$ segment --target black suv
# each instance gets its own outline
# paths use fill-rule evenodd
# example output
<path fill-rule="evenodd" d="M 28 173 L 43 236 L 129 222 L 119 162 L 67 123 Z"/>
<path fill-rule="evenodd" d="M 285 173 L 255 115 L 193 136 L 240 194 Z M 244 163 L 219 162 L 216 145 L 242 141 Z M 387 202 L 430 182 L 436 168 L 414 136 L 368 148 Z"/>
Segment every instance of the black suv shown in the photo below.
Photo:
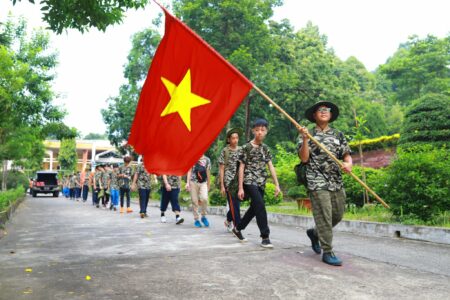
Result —
<path fill-rule="evenodd" d="M 31 189 L 31 193 L 34 198 L 39 193 L 49 194 L 53 194 L 53 197 L 58 197 L 60 189 L 57 178 L 58 173 L 54 171 L 36 171 L 36 177 L 34 181 Z"/>

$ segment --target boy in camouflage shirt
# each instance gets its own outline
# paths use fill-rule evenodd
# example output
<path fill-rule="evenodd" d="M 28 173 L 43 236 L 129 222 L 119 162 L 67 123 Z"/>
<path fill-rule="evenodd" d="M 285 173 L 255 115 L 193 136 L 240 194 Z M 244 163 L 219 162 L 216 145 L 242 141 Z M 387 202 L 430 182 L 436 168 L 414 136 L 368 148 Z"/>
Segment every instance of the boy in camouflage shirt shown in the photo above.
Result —
<path fill-rule="evenodd" d="M 169 202 L 170 202 L 172 209 L 176 216 L 175 221 L 177 225 L 183 223 L 184 219 L 180 217 L 180 212 L 181 210 L 179 205 L 178 198 L 181 186 L 181 176 L 165 175 L 160 176 L 161 188 L 161 202 L 160 206 L 161 214 L 161 222 L 166 224 L 167 220 L 165 216 L 165 212 L 167 209 Z"/>
<path fill-rule="evenodd" d="M 260 235 L 262 239 L 261 246 L 265 248 L 273 248 L 269 238 L 270 230 L 268 225 L 267 216 L 264 199 L 264 192 L 267 175 L 266 165 L 269 169 L 275 186 L 275 198 L 280 192 L 279 185 L 274 166 L 273 167 L 271 153 L 267 145 L 263 144 L 264 139 L 268 131 L 268 122 L 264 119 L 258 119 L 253 123 L 252 132 L 254 136 L 253 140 L 243 146 L 241 150 L 239 172 L 239 186 L 238 195 L 239 199 L 244 200 L 244 193 L 250 197 L 250 206 L 243 217 L 241 221 L 233 231 L 236 237 L 241 241 L 245 240 L 240 231 L 245 229 L 252 219 L 255 217 L 260 231 Z"/>
<path fill-rule="evenodd" d="M 344 213 L 346 196 L 343 186 L 341 171 L 338 165 L 322 150 L 315 144 L 309 140 L 307 127 L 299 129 L 301 135 L 298 145 L 298 154 L 302 162 L 306 164 L 307 189 L 311 200 L 313 214 L 316 227 L 307 230 L 307 234 L 311 241 L 313 251 L 320 255 L 322 248 L 323 251 L 322 261 L 328 264 L 336 266 L 342 265 L 342 261 L 332 252 L 332 241 L 333 237 L 332 228 L 340 222 Z M 351 152 L 347 142 L 343 134 L 335 129 L 329 127 L 328 124 L 336 120 L 339 114 L 339 110 L 337 106 L 330 102 L 324 101 L 320 101 L 308 109 L 305 113 L 306 118 L 316 124 L 311 135 L 328 149 L 337 158 L 343 160 L 343 172 L 351 172 L 352 164 Z"/>
<path fill-rule="evenodd" d="M 193 167 L 188 171 L 187 175 L 187 179 L 186 188 L 190 193 L 193 206 L 194 222 L 194 226 L 198 228 L 202 227 L 202 222 L 205 227 L 209 227 L 209 221 L 206 217 L 207 213 L 208 197 L 208 192 L 210 188 L 210 175 L 211 163 L 209 158 L 204 155 L 203 154 Z M 198 209 L 200 205 L 201 211 L 201 218 L 199 221 L 199 216 Z"/>
<path fill-rule="evenodd" d="M 110 174 L 110 181 L 111 199 L 111 205 L 114 211 L 116 211 L 119 204 L 119 192 L 118 173 L 118 165 L 114 163 L 112 172 Z"/>
<path fill-rule="evenodd" d="M 130 166 L 131 161 L 131 157 L 127 156 L 125 156 L 123 160 L 124 160 L 124 165 L 122 165 L 119 169 L 118 174 L 119 182 L 120 204 L 121 208 L 120 209 L 120 213 L 124 213 L 124 196 L 126 196 L 127 200 L 127 213 L 131 213 L 132 211 L 131 207 L 130 206 L 130 187 L 133 171 L 131 165 Z"/>
<path fill-rule="evenodd" d="M 226 142 L 227 146 L 221 151 L 218 162 L 219 162 L 219 178 L 221 194 L 227 198 L 229 208 L 224 225 L 230 233 L 240 222 L 240 202 L 237 196 L 238 188 L 237 179 L 238 175 L 237 169 L 239 165 L 239 156 L 241 147 L 238 146 L 240 136 L 242 136 L 242 130 L 239 128 L 232 128 L 226 131 Z M 231 224 L 233 221 L 233 227 Z"/>
<path fill-rule="evenodd" d="M 133 177 L 132 189 L 135 190 L 137 185 L 139 195 L 140 213 L 140 218 L 148 217 L 147 212 L 147 208 L 149 200 L 151 184 L 150 175 L 145 168 L 143 158 L 142 159 L 142 163 L 139 165 L 137 167 Z"/>
<path fill-rule="evenodd" d="M 94 197 L 95 204 L 98 209 L 100 206 L 100 199 L 103 205 L 104 203 L 104 199 L 103 180 L 103 168 L 101 165 L 97 165 L 95 169 L 95 171 L 93 181 L 94 190 L 93 192 L 95 196 Z"/>

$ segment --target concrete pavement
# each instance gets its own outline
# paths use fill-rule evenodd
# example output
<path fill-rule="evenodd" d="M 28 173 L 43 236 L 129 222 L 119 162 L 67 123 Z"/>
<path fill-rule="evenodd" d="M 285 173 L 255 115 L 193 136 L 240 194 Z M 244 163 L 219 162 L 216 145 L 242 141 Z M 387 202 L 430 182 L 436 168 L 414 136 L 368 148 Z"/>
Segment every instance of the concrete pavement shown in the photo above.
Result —
<path fill-rule="evenodd" d="M 61 198 L 44 197 L 34 198 L 29 197 L 21 205 L 10 223 L 6 226 L 7 235 L 0 239 L 0 299 L 230 299 L 241 297 L 254 299 L 450 299 L 450 246 L 431 243 L 385 238 L 370 238 L 339 232 L 335 237 L 335 251 L 344 261 L 344 267 L 333 267 L 322 263 L 319 256 L 312 252 L 303 228 L 271 225 L 271 239 L 275 247 L 272 251 L 259 247 L 260 238 L 254 221 L 244 233 L 249 241 L 242 244 L 223 228 L 223 217 L 210 216 L 211 228 L 194 229 L 192 214 L 184 211 L 185 224 L 175 226 L 173 213 L 167 212 L 168 224 L 159 223 L 159 210 L 150 206 L 150 218 L 141 220 L 138 216 L 138 208 L 133 203 L 134 213 L 121 215 L 117 212 L 94 208 L 88 203 L 76 202 Z"/>

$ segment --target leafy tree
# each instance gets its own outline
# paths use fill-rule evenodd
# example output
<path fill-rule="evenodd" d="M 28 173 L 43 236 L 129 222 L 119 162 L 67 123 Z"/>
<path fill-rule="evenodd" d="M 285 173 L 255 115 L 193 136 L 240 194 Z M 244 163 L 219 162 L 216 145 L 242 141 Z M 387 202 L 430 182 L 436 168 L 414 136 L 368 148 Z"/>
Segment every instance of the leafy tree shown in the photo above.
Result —
<path fill-rule="evenodd" d="M 76 143 L 75 139 L 62 139 L 61 142 L 60 150 L 58 155 L 58 159 L 61 170 L 65 171 L 70 173 L 76 170 L 77 163 L 78 159 L 76 151 Z"/>
<path fill-rule="evenodd" d="M 404 105 L 406 105 L 428 93 L 438 93 L 449 94 L 450 78 L 450 70 L 448 67 L 450 60 L 450 35 L 442 39 L 430 35 L 423 39 L 413 35 L 406 43 L 402 44 L 396 53 L 378 70 L 393 82 L 391 88 L 395 93 L 395 99 Z"/>
<path fill-rule="evenodd" d="M 405 116 L 405 121 L 399 143 L 402 147 L 407 148 L 419 144 L 426 143 L 433 144 L 437 146 L 445 145 L 449 148 L 450 134 L 450 96 L 435 94 L 427 94 L 412 104 Z"/>
<path fill-rule="evenodd" d="M 90 133 L 85 136 L 84 137 L 85 140 L 102 140 L 107 138 L 106 134 L 94 133 Z"/>
<path fill-rule="evenodd" d="M 148 2 L 148 0 L 115 0 L 93 1 L 71 1 L 49 0 L 41 0 L 41 10 L 43 14 L 43 20 L 48 24 L 50 29 L 60 35 L 66 29 L 73 28 L 83 32 L 88 30 L 89 28 L 94 27 L 100 30 L 105 31 L 108 26 L 121 23 L 124 17 L 124 14 L 127 9 L 136 9 L 143 8 Z M 22 0 L 11 0 L 14 5 Z M 27 0 L 34 4 L 35 0 Z"/>

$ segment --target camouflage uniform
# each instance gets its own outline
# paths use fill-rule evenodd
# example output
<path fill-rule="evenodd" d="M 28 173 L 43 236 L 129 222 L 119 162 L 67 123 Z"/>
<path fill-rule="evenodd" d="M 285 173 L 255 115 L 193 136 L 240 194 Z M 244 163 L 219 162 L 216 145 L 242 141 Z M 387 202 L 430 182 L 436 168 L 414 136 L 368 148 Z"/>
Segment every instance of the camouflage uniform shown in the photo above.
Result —
<path fill-rule="evenodd" d="M 220 165 L 224 165 L 224 185 L 226 189 L 232 188 L 234 192 L 237 192 L 237 189 L 235 190 L 236 187 L 230 187 L 230 184 L 236 182 L 235 177 L 236 179 L 237 173 L 237 169 L 240 155 L 241 147 L 237 147 L 237 150 L 232 150 L 228 147 L 225 147 L 221 152 L 218 161 Z"/>
<path fill-rule="evenodd" d="M 249 142 L 243 146 L 240 155 L 240 162 L 245 165 L 244 170 L 243 186 L 245 194 L 250 198 L 250 207 L 246 212 L 241 221 L 236 228 L 239 231 L 244 230 L 253 218 L 256 217 L 258 227 L 260 231 L 260 236 L 263 240 L 269 238 L 270 230 L 268 225 L 267 216 L 264 199 L 264 192 L 266 181 L 268 175 L 267 170 L 267 164 L 271 161 L 272 157 L 270 150 L 267 145 L 263 144 L 255 147 Z"/>
<path fill-rule="evenodd" d="M 118 181 L 119 185 L 120 193 L 120 206 L 123 207 L 124 205 L 124 198 L 126 195 L 127 201 L 127 207 L 130 207 L 130 191 L 131 177 L 133 173 L 133 171 L 131 165 L 126 166 L 122 165 L 119 169 L 118 174 L 121 175 L 125 175 L 128 177 L 126 178 L 120 176 Z"/>
<path fill-rule="evenodd" d="M 227 196 L 227 201 L 230 209 L 227 213 L 227 221 L 229 224 L 232 220 L 235 228 L 240 222 L 240 202 L 237 197 L 238 187 L 238 174 L 239 160 L 241 149 L 239 146 L 234 150 L 227 146 L 222 150 L 218 161 L 220 165 L 224 165 L 224 175 L 223 181 Z"/>
<path fill-rule="evenodd" d="M 178 196 L 181 188 L 181 180 L 179 176 L 170 175 L 166 175 L 168 184 L 171 186 L 171 190 L 169 192 L 165 187 L 163 178 L 161 175 L 159 178 L 161 185 L 161 195 L 160 208 L 161 212 L 166 212 L 169 202 L 171 203 L 172 211 L 177 212 L 181 211 L 178 200 Z"/>
<path fill-rule="evenodd" d="M 113 170 L 110 174 L 111 181 L 110 182 L 110 188 L 114 190 L 119 190 L 119 178 L 117 177 L 118 173 L 114 171 Z"/>
<path fill-rule="evenodd" d="M 313 214 L 316 225 L 314 229 L 314 234 L 318 236 L 324 253 L 332 252 L 332 238 L 333 240 L 332 228 L 338 224 L 342 219 L 345 208 L 345 201 L 346 197 L 340 168 L 329 156 L 314 143 L 310 140 L 308 143 L 310 152 L 310 158 L 307 164 L 306 172 L 307 180 L 307 187 L 312 206 Z M 316 128 L 312 130 L 311 135 L 323 145 L 337 158 L 342 160 L 346 154 L 350 154 L 351 151 L 343 134 L 335 129 L 329 128 L 325 131 Z M 302 147 L 303 141 L 300 136 L 298 144 L 298 151 Z"/>
<path fill-rule="evenodd" d="M 167 181 L 169 185 L 170 185 L 172 189 L 180 189 L 181 187 L 181 181 L 179 176 L 170 175 L 166 175 L 167 177 Z M 165 188 L 165 185 L 162 176 L 159 176 L 158 178 L 160 181 L 161 187 Z"/>
<path fill-rule="evenodd" d="M 205 156 L 202 156 L 198 161 L 199 164 L 205 166 L 207 170 L 210 170 L 211 168 L 211 162 L 209 158 Z M 194 165 L 191 170 L 191 176 L 190 181 L 198 183 L 198 181 L 195 173 L 194 170 L 195 165 Z"/>
<path fill-rule="evenodd" d="M 151 184 L 150 179 L 150 175 L 146 170 L 143 164 L 137 166 L 135 173 L 136 176 L 137 174 L 137 185 L 139 193 L 140 211 L 141 214 L 146 214 L 150 193 L 150 188 Z"/>
<path fill-rule="evenodd" d="M 193 206 L 193 211 L 194 219 L 197 220 L 199 219 L 199 215 L 198 211 L 199 205 L 201 210 L 201 214 L 203 217 L 207 215 L 208 194 L 208 190 L 207 181 L 200 183 L 198 181 L 195 172 L 195 164 L 191 170 L 190 185 L 190 189 L 191 199 Z M 209 158 L 203 155 L 196 163 L 204 166 L 207 170 L 211 170 L 211 163 Z"/>

